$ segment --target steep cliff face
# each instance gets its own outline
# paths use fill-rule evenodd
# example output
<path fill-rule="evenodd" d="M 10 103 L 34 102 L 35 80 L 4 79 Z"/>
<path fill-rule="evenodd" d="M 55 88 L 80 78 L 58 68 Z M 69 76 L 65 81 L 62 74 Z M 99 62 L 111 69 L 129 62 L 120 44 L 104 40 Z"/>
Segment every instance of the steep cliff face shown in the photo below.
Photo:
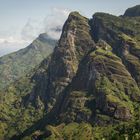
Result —
<path fill-rule="evenodd" d="M 140 85 L 140 60 L 139 62 L 140 54 L 140 29 L 140 17 L 135 17 L 130 18 L 124 17 L 118 17 L 111 15 L 102 13 L 98 13 L 93 16 L 93 17 L 92 23 L 91 24 L 93 32 L 93 37 L 94 35 L 97 42 L 100 39 L 102 39 L 112 46 L 113 50 L 114 53 L 122 59 L 124 65 L 125 65 L 132 76 L 136 81 L 139 87 Z"/>
<path fill-rule="evenodd" d="M 82 16 L 77 12 L 72 12 L 69 16 L 63 28 L 63 31 L 60 39 L 58 44 L 55 48 L 53 53 L 51 56 L 49 65 L 44 76 L 47 75 L 47 78 L 43 80 L 42 84 L 39 83 L 40 86 L 36 85 L 31 95 L 30 101 L 32 101 L 33 97 L 40 96 L 43 101 L 45 104 L 46 108 L 47 108 L 49 112 L 51 109 L 55 104 L 58 97 L 60 93 L 62 93 L 65 88 L 66 87 L 70 84 L 72 79 L 75 75 L 77 71 L 79 63 L 84 56 L 95 47 L 95 45 L 90 34 L 91 30 L 89 24 L 88 25 L 89 20 L 86 18 Z M 43 91 L 43 95 L 42 92 L 42 88 L 40 87 L 44 87 Z M 36 78 L 40 80 L 40 77 Z"/>
<path fill-rule="evenodd" d="M 140 91 L 137 84 L 121 61 L 121 59 L 111 52 L 109 45 L 105 44 L 101 41 L 96 45 L 100 44 L 99 45 L 96 50 L 92 52 L 87 56 L 86 56 L 80 64 L 77 74 L 73 80 L 68 90 L 63 94 L 65 95 L 61 103 L 60 120 L 62 117 L 62 121 L 71 122 L 75 121 L 79 122 L 84 121 L 90 121 L 91 123 L 101 121 L 98 117 L 102 114 L 107 115 L 110 119 L 110 121 L 116 120 L 127 120 L 131 119 L 134 114 L 134 106 L 133 102 L 140 102 Z"/>
<path fill-rule="evenodd" d="M 61 122 L 82 122 L 82 121 L 100 124 L 113 123 L 120 121 L 125 121 L 132 120 L 136 114 L 135 113 L 136 105 L 140 100 L 140 88 L 139 90 L 140 83 L 139 70 L 140 66 L 139 55 L 139 34 L 140 36 L 139 28 L 140 26 L 139 21 L 139 17 L 135 18 L 130 18 L 118 17 L 103 13 L 96 13 L 90 21 L 76 12 L 72 12 L 69 16 L 64 26 L 62 34 L 58 44 L 50 58 L 45 71 L 43 74 L 39 74 L 36 79 L 41 79 L 45 82 L 40 82 L 40 80 L 34 80 L 39 81 L 35 86 L 31 94 L 30 95 L 29 102 L 37 101 L 39 96 L 45 105 L 47 112 L 51 112 L 52 115 L 57 117 L 55 119 Z M 108 120 L 103 120 L 105 115 Z M 135 25 L 135 29 L 131 27 Z"/>

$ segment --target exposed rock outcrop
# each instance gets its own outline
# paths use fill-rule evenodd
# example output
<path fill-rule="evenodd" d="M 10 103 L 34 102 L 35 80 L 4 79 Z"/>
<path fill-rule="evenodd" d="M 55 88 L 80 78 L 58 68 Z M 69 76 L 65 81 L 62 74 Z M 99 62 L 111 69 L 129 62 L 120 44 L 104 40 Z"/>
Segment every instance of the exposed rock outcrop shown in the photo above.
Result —
<path fill-rule="evenodd" d="M 42 79 L 43 82 L 38 82 L 35 86 L 30 97 L 30 102 L 34 102 L 38 105 L 37 100 L 39 96 L 45 105 L 47 112 L 49 112 L 59 120 L 63 122 L 70 122 L 75 121 L 79 122 L 83 121 L 95 123 L 93 122 L 101 122 L 98 117 L 100 115 L 106 115 L 112 120 L 110 123 L 116 122 L 118 120 L 127 121 L 133 118 L 134 114 L 134 102 L 140 102 L 139 77 L 140 68 L 139 55 L 138 40 L 133 37 L 138 37 L 139 31 L 130 28 L 129 24 L 135 25 L 133 20 L 102 13 L 96 13 L 90 21 L 76 12 L 72 12 L 64 25 L 61 37 L 50 58 L 43 73 L 38 75 L 36 79 Z M 135 27 L 139 28 L 139 22 Z M 95 46 L 94 40 L 96 42 Z"/>
<path fill-rule="evenodd" d="M 80 60 L 90 51 L 94 49 L 95 45 L 95 44 L 90 34 L 91 30 L 89 24 L 89 20 L 86 18 L 82 16 L 77 12 L 72 12 L 69 16 L 63 28 L 62 34 L 57 46 L 56 46 L 52 55 L 51 54 L 51 59 L 48 67 L 45 73 L 44 74 L 44 78 L 47 74 L 47 78 L 43 80 L 42 84 L 40 86 L 40 83 L 35 86 L 31 95 L 30 101 L 32 102 L 33 96 L 36 98 L 37 96 L 41 96 L 42 100 L 46 99 L 45 100 L 44 102 L 48 111 L 50 111 L 52 107 L 53 108 L 60 93 L 62 93 L 65 88 L 66 87 L 70 84 L 72 79 L 75 75 L 77 71 Z M 43 91 L 43 95 L 42 92 L 41 87 L 44 87 Z M 40 79 L 39 76 L 38 79 Z"/>
<path fill-rule="evenodd" d="M 60 118 L 62 118 L 62 123 L 64 120 L 69 122 L 76 121 L 92 121 L 96 119 L 96 115 L 98 114 L 97 110 L 99 110 L 101 114 L 107 115 L 116 119 L 127 120 L 131 119 L 133 112 L 133 106 L 132 101 L 140 101 L 140 91 L 135 81 L 126 69 L 121 60 L 121 59 L 111 52 L 109 44 L 108 46 L 108 50 L 103 50 L 107 46 L 103 43 L 99 43 L 98 48 L 85 57 L 83 61 L 81 61 L 76 77 L 73 80 L 68 90 L 64 93 L 65 97 L 63 99 L 63 105 L 61 102 L 61 107 Z"/>

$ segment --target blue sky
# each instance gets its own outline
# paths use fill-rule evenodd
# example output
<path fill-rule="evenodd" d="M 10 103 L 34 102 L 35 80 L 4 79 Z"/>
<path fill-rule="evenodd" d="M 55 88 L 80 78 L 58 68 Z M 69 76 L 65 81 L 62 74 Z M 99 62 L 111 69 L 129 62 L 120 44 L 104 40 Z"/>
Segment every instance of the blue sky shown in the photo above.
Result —
<path fill-rule="evenodd" d="M 30 43 L 31 43 L 33 39 L 37 37 L 39 33 L 44 32 L 49 32 L 49 28 L 53 26 L 59 25 L 63 24 L 63 23 L 67 17 L 70 11 L 78 11 L 83 15 L 89 17 L 90 17 L 96 12 L 105 12 L 110 13 L 115 15 L 119 15 L 123 14 L 125 10 L 129 7 L 131 7 L 140 4 L 140 0 L 0 0 L 0 51 L 0 55 L 6 54 L 7 53 L 18 49 L 24 47 Z"/>

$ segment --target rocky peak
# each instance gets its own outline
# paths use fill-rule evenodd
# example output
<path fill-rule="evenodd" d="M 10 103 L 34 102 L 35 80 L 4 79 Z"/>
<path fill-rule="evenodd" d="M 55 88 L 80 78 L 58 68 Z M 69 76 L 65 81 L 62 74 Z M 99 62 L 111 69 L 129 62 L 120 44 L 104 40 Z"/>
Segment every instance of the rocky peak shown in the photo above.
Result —
<path fill-rule="evenodd" d="M 91 31 L 88 19 L 82 16 L 77 12 L 72 12 L 65 23 L 63 28 L 61 37 L 59 41 L 54 50 L 53 54 L 52 54 L 50 62 L 46 71 L 47 75 L 46 81 L 42 82 L 43 86 L 45 82 L 46 85 L 45 88 L 40 90 L 41 93 L 43 89 L 44 91 L 46 94 L 39 94 L 39 92 L 35 92 L 39 90 L 33 90 L 33 92 L 30 99 L 34 99 L 33 97 L 41 96 L 41 99 L 45 99 L 46 108 L 49 110 L 54 106 L 57 99 L 66 87 L 70 84 L 72 79 L 75 75 L 77 71 L 78 67 L 79 64 L 83 57 L 91 50 L 95 48 L 95 44 L 90 35 Z M 41 85 L 36 88 L 43 87 L 39 82 L 37 85 Z"/>
<path fill-rule="evenodd" d="M 59 95 L 68 84 L 69 84 L 76 73 L 78 66 L 79 62 L 86 53 L 94 47 L 94 42 L 91 37 L 90 34 L 90 27 L 88 23 L 88 19 L 87 19 L 76 12 L 72 12 L 69 16 L 64 26 L 60 40 L 54 51 L 52 58 L 52 62 L 50 65 L 50 85 L 52 85 L 52 87 L 50 87 L 50 91 L 53 92 L 51 95 Z M 52 90 L 53 88 L 54 90 L 54 91 Z M 53 83 L 54 85 L 51 84 Z"/>
<path fill-rule="evenodd" d="M 126 26 L 124 28 L 122 21 L 131 22 L 126 20 L 121 17 L 117 17 L 109 14 L 101 13 L 96 13 L 90 21 L 86 18 L 82 16 L 77 12 L 72 12 L 65 23 L 63 28 L 61 37 L 52 54 L 45 70 L 38 80 L 45 76 L 44 82 L 38 82 L 35 86 L 31 96 L 33 100 L 39 96 L 43 101 L 49 113 L 52 108 L 56 114 L 60 111 L 57 111 L 61 108 L 60 116 L 70 114 L 71 109 L 78 109 L 74 107 L 80 106 L 76 102 L 83 102 L 82 107 L 86 109 L 79 112 L 82 116 L 78 114 L 76 115 L 80 117 L 80 119 L 75 118 L 74 120 L 83 120 L 85 117 L 88 121 L 91 117 L 93 120 L 92 116 L 96 109 L 100 109 L 100 112 L 111 117 L 116 117 L 116 119 L 127 120 L 131 118 L 133 109 L 131 101 L 139 101 L 139 90 L 138 86 L 139 80 L 138 76 L 134 75 L 131 69 L 129 69 L 129 65 L 134 65 L 134 62 L 130 59 L 127 58 L 131 52 L 131 48 L 135 46 L 133 42 L 128 35 L 131 30 L 129 26 L 125 22 Z M 94 102 L 96 108 L 92 111 L 86 104 L 91 103 L 89 102 Z M 125 96 L 126 100 L 130 101 L 130 107 L 128 107 L 126 102 L 121 103 L 122 96 Z M 67 105 L 69 103 L 74 104 L 70 102 L 74 102 L 75 106 Z M 121 115 L 124 110 L 127 113 L 123 116 Z M 138 73 L 137 69 L 139 69 L 138 63 L 135 70 Z M 110 87 L 109 86 L 113 88 L 109 90 L 105 89 Z M 93 40 L 93 38 L 96 42 L 96 45 Z M 119 95 L 119 92 L 124 95 Z M 64 108 L 63 107 L 69 108 L 68 110 Z M 118 89 L 117 89 L 119 85 L 120 91 Z M 103 81 L 103 87 L 101 86 Z M 70 89 L 67 92 L 66 89 Z M 130 100 L 126 99 L 130 97 Z M 96 99 L 93 101 L 92 99 Z M 105 104 L 101 104 L 101 102 Z M 86 110 L 87 112 L 83 112 Z"/>
<path fill-rule="evenodd" d="M 120 58 L 118 57 L 109 50 L 104 49 L 109 45 L 103 41 L 99 41 L 100 46 L 86 56 L 84 60 L 80 64 L 76 75 L 71 84 L 67 90 L 59 108 L 60 108 L 60 116 L 59 120 L 68 122 L 77 121 L 75 122 L 86 121 L 92 121 L 92 124 L 95 120 L 103 121 L 102 119 L 97 117 L 101 114 L 107 115 L 110 119 L 110 123 L 114 123 L 111 121 L 122 120 L 128 120 L 132 118 L 133 112 L 133 106 L 132 101 L 140 102 L 140 91 L 136 83 L 133 79 L 128 71 L 123 64 Z M 114 118 L 113 120 L 110 118 Z"/>
<path fill-rule="evenodd" d="M 135 18 L 119 17 L 108 14 L 102 13 L 96 13 L 91 21 L 92 31 L 92 33 L 95 38 L 95 40 L 96 42 L 101 39 L 106 41 L 112 48 L 114 53 L 121 58 L 124 64 L 127 68 L 136 81 L 138 85 L 140 85 L 139 69 L 140 67 L 139 58 L 139 48 L 140 30 L 139 32 L 140 24 L 139 20 L 140 21 L 139 17 Z M 133 66 L 133 70 L 132 68 Z"/>
<path fill-rule="evenodd" d="M 79 13 L 80 12 L 74 11 L 70 13 L 68 19 L 73 18 L 73 19 L 76 18 L 74 19 L 83 18 L 83 16 Z M 86 18 L 86 17 L 85 16 L 85 18 Z"/>
<path fill-rule="evenodd" d="M 52 43 L 54 43 L 51 41 L 55 39 L 53 39 L 46 33 L 41 33 L 43 34 L 40 34 L 38 38 L 42 41 Z"/>

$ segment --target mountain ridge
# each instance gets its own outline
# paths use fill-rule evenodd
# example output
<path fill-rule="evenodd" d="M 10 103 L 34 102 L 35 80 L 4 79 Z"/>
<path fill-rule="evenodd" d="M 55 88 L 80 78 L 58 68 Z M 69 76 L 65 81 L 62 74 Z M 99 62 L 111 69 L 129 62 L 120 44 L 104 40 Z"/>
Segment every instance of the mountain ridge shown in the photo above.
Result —
<path fill-rule="evenodd" d="M 29 72 L 31 69 L 35 68 L 35 66 L 39 65 L 40 62 L 44 59 L 51 53 L 52 53 L 54 47 L 56 43 L 56 40 L 51 39 L 45 32 L 44 34 L 42 34 L 28 46 L 25 48 L 13 53 L 11 53 L 2 57 L 0 57 L 0 73 L 1 80 L 0 85 L 0 89 L 2 89 L 9 85 L 11 83 L 18 79 Z"/>
<path fill-rule="evenodd" d="M 136 6 L 129 8 L 125 11 L 124 16 L 133 17 L 135 17 L 140 16 L 140 12 L 139 8 L 140 10 L 140 5 L 136 5 Z"/>
<path fill-rule="evenodd" d="M 21 93 L 23 96 L 10 102 L 9 106 L 19 100 L 19 107 L 12 110 L 16 113 L 16 118 L 20 118 L 15 124 L 18 129 L 14 128 L 11 123 L 12 117 L 10 118 L 8 123 L 10 127 L 9 129 L 10 134 L 6 133 L 8 139 L 13 135 L 12 139 L 16 140 L 23 139 L 45 139 L 49 140 L 54 139 L 70 139 L 68 138 L 79 139 L 119 139 L 129 138 L 140 139 L 140 124 L 139 120 L 140 116 L 140 73 L 140 46 L 140 17 L 119 17 L 104 13 L 98 13 L 94 14 L 92 19 L 88 19 L 82 16 L 77 12 L 72 12 L 69 16 L 63 27 L 62 35 L 52 54 L 48 58 L 44 59 L 37 69 L 28 77 L 22 82 L 22 78 L 15 88 L 15 84 L 6 92 L 14 95 L 21 89 Z M 21 109 L 22 107 L 22 114 L 20 115 L 16 112 Z M 7 115 L 4 111 L 3 116 Z M 33 115 L 29 115 L 31 111 Z"/>

